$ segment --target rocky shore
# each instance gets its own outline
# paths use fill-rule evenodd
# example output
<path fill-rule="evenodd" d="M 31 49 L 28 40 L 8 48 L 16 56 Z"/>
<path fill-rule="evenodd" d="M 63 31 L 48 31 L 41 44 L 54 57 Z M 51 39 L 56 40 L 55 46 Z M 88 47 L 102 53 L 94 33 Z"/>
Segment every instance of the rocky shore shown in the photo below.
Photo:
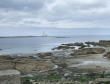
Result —
<path fill-rule="evenodd" d="M 80 74 L 89 73 L 99 73 L 103 71 L 106 71 L 106 73 L 110 73 L 110 59 L 109 61 L 110 55 L 110 41 L 102 40 L 98 42 L 90 42 L 78 43 L 80 42 L 73 43 L 63 44 L 57 47 L 52 49 L 53 50 L 52 52 L 40 53 L 28 55 L 1 55 L 0 58 L 0 70 L 15 69 L 20 71 L 23 77 L 24 76 L 32 76 L 30 77 L 37 76 L 45 76 L 43 77 L 54 75 L 62 75 L 64 78 L 78 75 L 80 72 Z"/>

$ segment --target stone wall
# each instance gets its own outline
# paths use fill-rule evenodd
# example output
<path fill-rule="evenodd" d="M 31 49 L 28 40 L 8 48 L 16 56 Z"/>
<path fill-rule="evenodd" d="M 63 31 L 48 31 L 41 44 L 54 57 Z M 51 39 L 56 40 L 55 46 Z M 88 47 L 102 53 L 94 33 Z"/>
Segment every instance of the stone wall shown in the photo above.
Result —
<path fill-rule="evenodd" d="M 16 70 L 1 70 L 0 73 L 0 84 L 20 84 L 20 72 Z"/>

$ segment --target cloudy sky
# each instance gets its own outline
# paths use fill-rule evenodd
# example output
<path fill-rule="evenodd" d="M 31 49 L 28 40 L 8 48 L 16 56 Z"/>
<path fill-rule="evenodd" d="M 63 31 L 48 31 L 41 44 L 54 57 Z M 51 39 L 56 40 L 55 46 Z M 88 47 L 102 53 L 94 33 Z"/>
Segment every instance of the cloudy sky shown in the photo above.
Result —
<path fill-rule="evenodd" d="M 0 3 L 0 33 L 1 37 L 3 35 L 29 35 L 29 33 L 34 35 L 40 31 L 48 31 L 53 29 L 55 32 L 55 29 L 63 29 L 88 28 L 99 28 L 99 30 L 102 28 L 110 28 L 110 0 L 1 0 Z"/>

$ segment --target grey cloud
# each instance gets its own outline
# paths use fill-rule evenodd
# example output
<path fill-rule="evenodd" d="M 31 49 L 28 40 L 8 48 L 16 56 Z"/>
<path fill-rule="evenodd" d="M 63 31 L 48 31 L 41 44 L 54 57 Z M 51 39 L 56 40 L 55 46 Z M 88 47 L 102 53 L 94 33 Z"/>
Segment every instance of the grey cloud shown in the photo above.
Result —
<path fill-rule="evenodd" d="M 110 20 L 110 11 L 109 13 L 110 8 L 108 4 L 110 3 L 110 1 L 109 0 L 103 1 L 105 0 L 1 0 L 0 5 L 0 26 L 3 25 L 8 27 L 9 26 L 14 25 L 18 27 L 22 26 L 25 27 L 29 26 L 41 27 L 72 27 L 70 28 L 75 27 L 73 28 L 78 27 L 98 27 L 98 26 L 100 27 L 105 25 L 109 27 L 110 26 L 108 23 Z"/>
<path fill-rule="evenodd" d="M 0 1 L 0 8 L 7 10 L 38 10 L 43 7 L 44 3 L 44 0 L 4 0 Z"/>
<path fill-rule="evenodd" d="M 44 8 L 43 12 L 42 13 L 41 11 L 42 15 L 41 17 L 46 18 L 49 20 L 54 21 L 66 19 L 68 20 L 68 19 L 76 21 L 80 20 L 78 21 L 84 20 L 82 21 L 87 20 L 85 21 L 90 20 L 95 20 L 96 18 L 100 18 L 104 17 L 103 15 L 99 13 L 99 15 L 97 11 L 104 8 L 106 9 L 107 5 L 107 2 L 108 4 L 109 0 L 104 1 L 102 0 L 96 0 L 96 2 L 91 4 L 82 4 L 80 1 L 80 0 L 77 0 L 80 2 L 75 2 L 75 0 L 61 0 L 62 2 L 62 3 L 61 2 L 56 4 L 53 6 L 50 5 L 52 4 L 48 4 L 49 8 L 49 9 Z M 63 2 L 65 2 L 66 3 L 62 4 Z M 48 10 L 50 9 L 53 11 Z M 52 2 L 55 3 L 57 2 Z M 64 1 L 66 1 L 68 2 L 66 2 Z M 83 1 L 85 0 L 82 0 Z"/>

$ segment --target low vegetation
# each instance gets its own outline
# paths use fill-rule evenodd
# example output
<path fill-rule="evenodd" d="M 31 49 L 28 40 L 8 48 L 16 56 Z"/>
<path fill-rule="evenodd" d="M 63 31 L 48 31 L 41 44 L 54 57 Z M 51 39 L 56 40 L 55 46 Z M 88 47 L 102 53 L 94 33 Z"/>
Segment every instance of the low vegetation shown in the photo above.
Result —
<path fill-rule="evenodd" d="M 57 75 L 43 76 L 29 77 L 22 77 L 21 79 L 23 83 L 25 80 L 29 80 L 42 81 L 55 81 L 68 80 L 82 82 L 86 82 L 86 83 L 92 80 L 94 81 L 96 79 L 101 77 L 101 74 L 99 73 L 92 73 L 88 74 L 78 74 L 75 76 L 73 76 L 65 78 L 64 77 L 63 75 Z M 110 76 L 110 74 L 105 74 L 105 76 L 104 74 L 105 78 L 109 78 Z M 64 78 L 64 79 L 63 80 L 63 78 Z"/>

